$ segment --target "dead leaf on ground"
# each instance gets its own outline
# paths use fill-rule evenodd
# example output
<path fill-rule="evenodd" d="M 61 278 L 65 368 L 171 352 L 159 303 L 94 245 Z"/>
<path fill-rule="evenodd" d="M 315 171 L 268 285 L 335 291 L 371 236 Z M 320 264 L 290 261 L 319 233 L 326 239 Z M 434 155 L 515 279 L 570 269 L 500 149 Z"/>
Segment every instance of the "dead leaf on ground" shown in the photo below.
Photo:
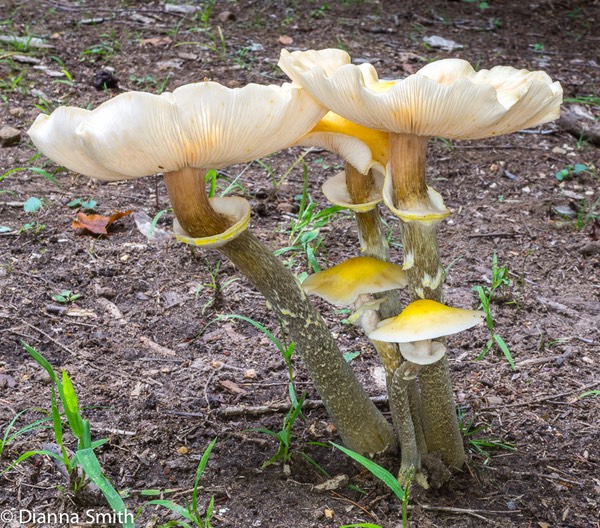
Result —
<path fill-rule="evenodd" d="M 163 37 L 155 37 L 144 39 L 142 41 L 142 45 L 148 45 L 156 47 L 161 46 L 167 46 L 173 42 L 172 38 L 168 36 Z"/>
<path fill-rule="evenodd" d="M 293 38 L 287 35 L 280 35 L 278 39 L 278 42 L 283 45 L 290 45 L 294 42 Z"/>
<path fill-rule="evenodd" d="M 117 220 L 132 213 L 133 209 L 123 212 L 118 211 L 114 213 L 109 217 L 97 214 L 87 214 L 79 212 L 77 216 L 77 220 L 72 223 L 72 229 L 85 229 L 93 234 L 102 235 L 107 235 L 108 233 L 107 228 Z"/>
<path fill-rule="evenodd" d="M 229 380 L 220 380 L 219 384 L 224 388 L 229 391 L 235 394 L 242 395 L 242 396 L 247 394 L 247 391 L 246 391 L 240 387 L 235 383 Z"/>

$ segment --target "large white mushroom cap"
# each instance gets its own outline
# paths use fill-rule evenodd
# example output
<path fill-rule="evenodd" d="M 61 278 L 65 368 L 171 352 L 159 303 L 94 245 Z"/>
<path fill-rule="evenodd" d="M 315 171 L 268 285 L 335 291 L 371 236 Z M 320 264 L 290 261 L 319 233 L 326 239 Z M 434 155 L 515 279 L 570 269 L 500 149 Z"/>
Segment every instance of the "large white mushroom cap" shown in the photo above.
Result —
<path fill-rule="evenodd" d="M 327 49 L 319 51 L 293 52 L 282 50 L 279 66 L 294 82 L 303 87 L 331 111 L 365 127 L 396 133 L 424 136 L 436 136 L 454 139 L 475 139 L 509 133 L 557 119 L 562 101 L 562 87 L 542 71 L 531 72 L 502 66 L 476 72 L 467 61 L 459 59 L 445 59 L 433 62 L 403 80 L 381 82 L 374 67 L 370 64 L 352 65 L 348 54 L 342 50 Z"/>
<path fill-rule="evenodd" d="M 289 82 L 281 86 L 249 84 L 241 88 L 230 89 L 214 82 L 201 82 L 180 87 L 172 92 L 157 95 L 141 92 L 130 92 L 118 95 L 91 111 L 73 107 L 59 107 L 51 115 L 39 114 L 28 133 L 36 147 L 55 162 L 79 173 L 105 180 L 132 179 L 160 172 L 171 172 L 186 167 L 219 169 L 232 164 L 250 161 L 288 147 L 312 128 L 327 111 L 305 91 Z"/>

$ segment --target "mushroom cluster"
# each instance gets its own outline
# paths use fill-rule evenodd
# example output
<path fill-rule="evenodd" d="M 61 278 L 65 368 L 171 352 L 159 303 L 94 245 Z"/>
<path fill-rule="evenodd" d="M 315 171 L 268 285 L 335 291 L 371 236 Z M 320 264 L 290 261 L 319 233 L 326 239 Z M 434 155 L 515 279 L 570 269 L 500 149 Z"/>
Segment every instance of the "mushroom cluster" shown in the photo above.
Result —
<path fill-rule="evenodd" d="M 544 72 L 532 72 L 501 66 L 486 70 L 475 71 L 468 62 L 458 59 L 446 59 L 433 62 L 404 79 L 382 81 L 371 64 L 354 65 L 346 51 L 335 49 L 290 52 L 282 50 L 279 65 L 285 73 L 331 111 L 352 123 L 388 135 L 389 150 L 385 157 L 372 148 L 373 163 L 362 166 L 362 173 L 371 181 L 366 168 L 376 167 L 375 161 L 386 159 L 384 183 L 380 191 L 385 205 L 400 221 L 403 250 L 403 267 L 407 272 L 409 294 L 412 301 L 428 300 L 442 303 L 443 272 L 439 257 L 436 230 L 437 224 L 450 214 L 442 197 L 426 180 L 426 157 L 428 139 L 435 136 L 451 139 L 477 139 L 505 134 L 551 121 L 559 117 L 563 89 Z M 397 370 L 388 386 L 394 421 L 401 442 L 403 471 L 413 466 L 418 472 L 419 452 L 439 452 L 448 466 L 461 467 L 464 461 L 464 449 L 457 418 L 446 356 L 442 351 L 443 344 L 433 343 L 429 349 L 428 358 L 437 360 L 419 370 L 419 391 L 410 379 L 419 369 L 408 359 Z M 407 359 L 422 351 L 422 345 L 400 344 L 400 351 Z M 370 247 L 380 247 L 380 258 L 387 259 L 385 241 L 372 241 Z M 346 177 L 352 160 L 341 148 L 335 151 L 346 159 Z M 382 328 L 369 334 L 374 340 L 388 334 Z M 397 405 L 394 413 L 393 398 L 407 402 Z M 366 230 L 359 225 L 359 238 Z"/>
<path fill-rule="evenodd" d="M 428 138 L 474 139 L 504 134 L 557 119 L 563 90 L 544 73 L 501 67 L 476 72 L 466 61 L 455 59 L 435 61 L 403 80 L 381 81 L 371 64 L 353 65 L 346 51 L 330 50 L 282 53 L 279 65 L 293 82 L 275 86 L 249 85 L 232 90 L 212 81 L 192 84 L 159 96 L 137 92 L 122 93 L 93 110 L 65 107 L 37 118 L 28 132 L 36 147 L 49 158 L 75 172 L 104 180 L 124 180 L 162 172 L 175 215 L 174 232 L 180 242 L 218 250 L 229 258 L 264 295 L 299 352 L 345 444 L 359 453 L 378 453 L 401 444 L 401 480 L 415 470 L 418 483 L 428 486 L 421 468 L 421 457 L 438 451 L 447 465 L 461 468 L 465 454 L 457 421 L 443 338 L 476 325 L 482 318 L 482 312 L 452 308 L 441 303 L 443 275 L 437 248 L 436 225 L 450 213 L 441 195 L 426 182 L 426 155 Z M 264 244 L 250 233 L 251 205 L 240 197 L 208 198 L 204 171 L 253 160 L 295 145 L 324 147 L 342 157 L 345 169 L 322 185 L 327 200 L 354 211 L 361 255 L 310 277 L 301 285 Z M 317 295 L 336 305 L 354 306 L 351 320 L 361 326 L 377 350 L 385 367 L 394 430 L 368 397 L 306 293 Z M 390 251 L 378 207 L 382 201 L 399 220 L 404 252 L 402 265 L 390 263 Z M 410 303 L 403 302 L 398 289 L 407 289 Z"/>

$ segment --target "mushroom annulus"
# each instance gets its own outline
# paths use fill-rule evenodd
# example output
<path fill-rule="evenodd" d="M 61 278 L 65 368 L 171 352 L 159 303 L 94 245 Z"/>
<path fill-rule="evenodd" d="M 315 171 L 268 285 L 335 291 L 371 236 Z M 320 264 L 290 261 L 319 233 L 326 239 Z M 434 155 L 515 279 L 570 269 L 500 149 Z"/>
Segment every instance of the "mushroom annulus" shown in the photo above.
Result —
<path fill-rule="evenodd" d="M 291 145 L 312 129 L 327 111 L 305 91 L 293 84 L 264 86 L 253 84 L 233 89 L 208 81 L 184 86 L 160 96 L 141 92 L 122 93 L 91 111 L 72 107 L 60 107 L 50 115 L 39 115 L 28 132 L 36 147 L 55 162 L 78 173 L 104 180 L 126 180 L 162 172 L 176 219 L 174 230 L 179 240 L 193 245 L 216 248 L 228 257 L 268 300 L 289 336 L 293 340 L 342 439 L 352 449 L 361 453 L 378 453 L 395 444 L 392 428 L 375 406 L 345 361 L 326 326 L 288 269 L 257 239 L 248 231 L 250 205 L 239 197 L 208 199 L 204 172 L 253 160 Z"/>
<path fill-rule="evenodd" d="M 449 139 L 476 139 L 496 136 L 545 123 L 559 118 L 563 89 L 544 72 L 531 72 L 501 65 L 488 70 L 475 71 L 468 62 L 460 59 L 445 59 L 430 63 L 403 80 L 381 81 L 374 67 L 368 63 L 353 65 L 348 54 L 342 50 L 328 49 L 291 53 L 282 49 L 279 66 L 293 81 L 307 90 L 328 109 L 353 122 L 369 128 L 389 132 L 390 156 L 383 193 L 384 202 L 400 220 L 404 253 L 404 267 L 408 271 L 410 295 L 413 300 L 428 299 L 441 302 L 443 274 L 438 252 L 436 224 L 450 213 L 444 204 L 443 197 L 427 184 L 425 171 L 427 144 L 430 137 L 437 136 Z M 440 451 L 445 464 L 460 468 L 464 461 L 464 448 L 459 428 L 446 358 L 423 368 L 419 376 L 422 398 L 422 413 L 429 451 Z"/>

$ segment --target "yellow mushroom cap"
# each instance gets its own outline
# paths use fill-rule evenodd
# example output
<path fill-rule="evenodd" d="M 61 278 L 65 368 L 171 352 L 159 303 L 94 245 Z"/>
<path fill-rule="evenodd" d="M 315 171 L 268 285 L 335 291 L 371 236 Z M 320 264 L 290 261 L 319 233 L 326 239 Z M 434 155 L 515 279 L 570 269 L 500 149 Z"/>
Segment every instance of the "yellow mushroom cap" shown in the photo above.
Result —
<path fill-rule="evenodd" d="M 445 59 L 433 62 L 403 80 L 381 82 L 374 67 L 370 64 L 352 65 L 348 54 L 342 50 L 329 50 L 293 52 L 282 50 L 279 66 L 294 82 L 308 90 L 321 103 L 337 114 L 366 127 L 396 133 L 424 136 L 439 136 L 452 139 L 475 139 L 509 133 L 553 120 L 559 117 L 562 94 L 560 83 L 552 81 L 546 73 L 540 71 L 532 72 L 502 66 L 476 72 L 467 61 L 459 59 Z"/>
<path fill-rule="evenodd" d="M 345 306 L 353 304 L 359 295 L 377 293 L 407 286 L 407 278 L 406 273 L 401 266 L 369 257 L 360 256 L 351 258 L 337 265 L 309 276 L 302 284 L 303 289 L 309 294 L 313 294 L 321 297 L 334 305 Z"/>
<path fill-rule="evenodd" d="M 173 91 L 157 95 L 141 92 L 130 92 L 118 95 L 91 111 L 72 107 L 60 107 L 50 115 L 40 114 L 27 132 L 37 148 L 54 161 L 78 173 L 106 180 L 117 180 L 137 178 L 159 172 L 172 172 L 187 167 L 219 169 L 232 164 L 250 161 L 288 147 L 309 131 L 327 111 L 306 92 L 296 85 L 286 83 L 281 86 L 249 84 L 241 88 L 230 89 L 214 82 L 203 82 L 183 86 Z"/>
<path fill-rule="evenodd" d="M 377 329 L 369 334 L 370 339 L 387 342 L 407 343 L 433 339 L 457 333 L 472 327 L 481 322 L 485 315 L 483 311 L 468 310 L 450 307 L 431 300 L 418 300 L 409 304 L 398 316 L 381 321 Z"/>
<path fill-rule="evenodd" d="M 389 146 L 389 134 L 385 132 L 368 128 L 348 120 L 332 112 L 328 112 L 315 126 L 312 130 L 297 142 L 297 146 L 311 146 L 323 148 L 337 154 L 363 174 L 366 174 L 375 165 L 382 173 L 389 160 L 390 153 Z"/>

